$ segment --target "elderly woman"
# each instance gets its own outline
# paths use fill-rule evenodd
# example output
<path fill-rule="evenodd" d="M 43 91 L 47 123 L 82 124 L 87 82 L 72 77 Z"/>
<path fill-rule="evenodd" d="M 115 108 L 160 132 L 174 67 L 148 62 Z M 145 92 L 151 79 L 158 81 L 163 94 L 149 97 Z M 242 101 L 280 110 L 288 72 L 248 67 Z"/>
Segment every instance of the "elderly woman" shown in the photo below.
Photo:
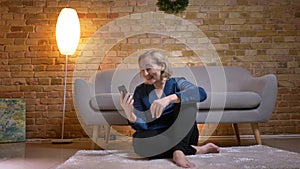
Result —
<path fill-rule="evenodd" d="M 181 167 L 188 168 L 195 167 L 195 164 L 191 163 L 186 157 L 186 155 L 191 155 L 209 153 L 219 153 L 219 147 L 212 143 L 208 143 L 202 146 L 198 146 L 198 138 L 199 134 L 195 119 L 192 121 L 187 121 L 191 124 L 189 125 L 179 123 L 179 127 L 183 128 L 187 126 L 193 126 L 185 130 L 182 137 L 175 137 L 169 134 L 163 134 L 167 132 L 178 118 L 180 113 L 187 113 L 196 114 L 196 111 L 190 112 L 181 111 L 182 105 L 186 103 L 194 103 L 204 101 L 207 97 L 204 89 L 189 82 L 182 77 L 171 77 L 172 73 L 172 69 L 166 57 L 157 51 L 148 51 L 139 57 L 138 61 L 140 70 L 140 75 L 144 78 L 144 82 L 136 87 L 133 95 L 126 93 L 122 93 L 120 97 L 120 101 L 126 115 L 129 123 L 136 132 L 133 135 L 133 146 L 136 153 L 143 157 L 147 157 L 151 159 L 156 158 L 172 158 L 174 163 Z M 171 147 L 166 149 L 161 145 L 171 145 Z M 148 152 L 154 150 L 156 150 L 151 153 Z M 184 115 L 179 117 L 186 117 Z M 162 137 L 156 137 L 161 135 Z M 159 138 L 163 139 L 155 139 Z"/>

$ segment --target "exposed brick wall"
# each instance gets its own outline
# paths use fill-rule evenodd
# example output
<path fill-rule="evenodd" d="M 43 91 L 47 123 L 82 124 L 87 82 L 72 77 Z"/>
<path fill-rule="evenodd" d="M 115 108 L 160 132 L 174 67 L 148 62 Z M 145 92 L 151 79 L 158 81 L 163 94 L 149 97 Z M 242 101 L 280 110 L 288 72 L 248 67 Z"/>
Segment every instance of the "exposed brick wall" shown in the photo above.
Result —
<path fill-rule="evenodd" d="M 49 138 L 60 137 L 64 71 L 65 57 L 58 52 L 55 37 L 55 26 L 59 12 L 64 7 L 68 6 L 77 10 L 81 24 L 81 40 L 77 51 L 74 55 L 69 57 L 68 88 L 67 96 L 65 137 L 81 137 L 86 136 L 77 119 L 72 100 L 72 77 L 76 59 L 81 53 L 90 38 L 97 30 L 115 19 L 135 13 L 154 11 L 159 12 L 154 0 L 89 0 L 79 1 L 71 0 L 67 1 L 51 0 L 0 0 L 0 97 L 7 98 L 26 98 L 27 118 L 27 138 Z M 191 22 L 204 32 L 214 45 L 224 65 L 238 65 L 250 70 L 254 76 L 260 76 L 269 73 L 275 73 L 278 79 L 279 90 L 276 107 L 271 119 L 268 123 L 260 124 L 262 134 L 300 134 L 300 128 L 300 71 L 299 67 L 300 61 L 300 5 L 298 0 L 209 0 L 190 0 L 187 10 L 178 16 Z M 201 64 L 193 57 L 194 53 L 172 38 L 160 35 L 145 34 L 127 38 L 114 46 L 100 64 L 100 69 L 112 69 L 117 67 L 124 58 L 136 50 L 151 46 L 166 49 L 184 60 L 187 65 Z M 221 125 L 214 133 L 218 135 L 233 134 L 229 125 Z M 250 125 L 241 125 L 241 134 L 251 134 Z M 205 133 L 211 128 L 203 127 Z"/>

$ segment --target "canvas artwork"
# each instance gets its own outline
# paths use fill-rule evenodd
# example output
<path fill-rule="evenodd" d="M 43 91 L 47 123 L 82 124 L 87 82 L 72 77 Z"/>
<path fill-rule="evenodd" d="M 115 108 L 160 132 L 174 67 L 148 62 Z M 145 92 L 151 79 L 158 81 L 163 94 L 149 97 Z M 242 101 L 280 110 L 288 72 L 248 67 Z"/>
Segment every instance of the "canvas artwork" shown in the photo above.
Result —
<path fill-rule="evenodd" d="M 25 128 L 26 128 L 25 123 L 26 117 L 25 119 L 26 108 L 25 99 L 6 99 L 0 98 L 0 143 L 15 142 L 21 142 L 25 141 L 26 137 L 26 133 Z"/>

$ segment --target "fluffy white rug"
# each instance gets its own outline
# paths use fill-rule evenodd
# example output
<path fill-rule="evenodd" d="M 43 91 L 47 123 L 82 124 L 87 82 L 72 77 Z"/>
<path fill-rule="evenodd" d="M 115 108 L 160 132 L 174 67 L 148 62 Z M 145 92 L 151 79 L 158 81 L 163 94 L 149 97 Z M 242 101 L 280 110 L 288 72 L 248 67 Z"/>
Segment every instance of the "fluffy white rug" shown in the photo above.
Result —
<path fill-rule="evenodd" d="M 224 147 L 218 154 L 205 154 L 188 156 L 188 158 L 191 162 L 195 163 L 198 169 L 269 169 L 295 169 L 300 168 L 300 154 L 269 147 L 262 145 L 256 145 L 254 146 Z M 129 158 L 127 153 L 115 150 L 80 150 L 56 169 L 129 169 L 170 169 L 179 168 L 169 159 L 159 159 L 153 160 Z"/>

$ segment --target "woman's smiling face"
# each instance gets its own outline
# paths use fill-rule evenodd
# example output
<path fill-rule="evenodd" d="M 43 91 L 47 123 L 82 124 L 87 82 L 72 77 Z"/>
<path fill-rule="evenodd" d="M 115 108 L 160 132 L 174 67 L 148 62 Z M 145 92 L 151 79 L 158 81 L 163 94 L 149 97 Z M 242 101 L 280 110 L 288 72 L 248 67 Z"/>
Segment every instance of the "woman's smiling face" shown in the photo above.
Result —
<path fill-rule="evenodd" d="M 149 84 L 153 84 L 161 81 L 161 71 L 164 69 L 163 66 L 157 65 L 159 64 L 153 63 L 153 61 L 148 57 L 144 57 L 146 58 L 141 59 L 139 63 L 140 70 L 140 74 L 144 79 L 144 83 Z"/>

